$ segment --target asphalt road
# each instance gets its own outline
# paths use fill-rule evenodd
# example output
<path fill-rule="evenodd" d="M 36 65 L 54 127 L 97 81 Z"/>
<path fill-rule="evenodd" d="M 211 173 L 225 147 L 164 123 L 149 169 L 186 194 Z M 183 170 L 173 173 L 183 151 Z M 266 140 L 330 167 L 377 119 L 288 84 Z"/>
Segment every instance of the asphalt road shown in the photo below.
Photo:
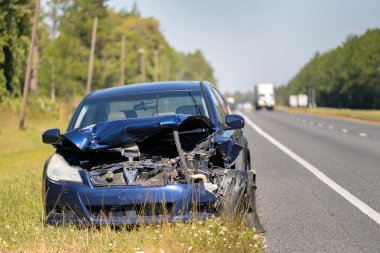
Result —
<path fill-rule="evenodd" d="M 266 231 L 268 252 L 380 252 L 380 225 L 348 200 L 344 198 L 303 166 L 261 135 L 247 124 L 244 130 L 248 138 L 253 166 L 257 173 L 259 215 Z M 274 111 L 260 111 L 256 112 L 242 112 L 256 125 L 287 148 L 322 172 L 333 181 L 374 210 L 375 215 L 380 214 L 380 125 L 368 124 L 316 116 L 299 115 Z"/>

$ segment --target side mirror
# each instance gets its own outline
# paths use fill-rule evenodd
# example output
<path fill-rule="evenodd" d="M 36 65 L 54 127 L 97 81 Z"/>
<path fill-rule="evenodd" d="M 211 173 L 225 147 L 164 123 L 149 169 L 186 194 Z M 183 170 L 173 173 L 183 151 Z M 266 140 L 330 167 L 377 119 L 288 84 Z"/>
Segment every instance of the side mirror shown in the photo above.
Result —
<path fill-rule="evenodd" d="M 233 129 L 240 129 L 244 127 L 245 126 L 245 122 L 243 118 L 239 115 L 231 114 L 230 115 L 226 115 L 225 122 L 225 124 L 228 128 Z"/>
<path fill-rule="evenodd" d="M 56 128 L 54 129 L 50 129 L 45 131 L 42 135 L 42 141 L 47 144 L 50 144 L 57 145 L 61 144 L 61 139 L 59 138 L 60 134 L 60 130 Z"/>

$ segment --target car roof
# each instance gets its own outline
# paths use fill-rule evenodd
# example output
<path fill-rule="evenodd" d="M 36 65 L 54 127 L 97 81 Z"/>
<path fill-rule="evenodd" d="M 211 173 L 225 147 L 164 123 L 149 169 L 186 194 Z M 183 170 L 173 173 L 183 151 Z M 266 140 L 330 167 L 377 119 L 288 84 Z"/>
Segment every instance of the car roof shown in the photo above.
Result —
<path fill-rule="evenodd" d="M 176 90 L 199 90 L 201 83 L 206 83 L 208 82 L 196 81 L 172 81 L 168 82 L 156 82 L 136 84 L 124 85 L 95 91 L 89 94 L 88 98 L 92 99 L 93 98 L 97 98 L 127 94 L 139 93 L 152 92 L 171 91 Z"/>

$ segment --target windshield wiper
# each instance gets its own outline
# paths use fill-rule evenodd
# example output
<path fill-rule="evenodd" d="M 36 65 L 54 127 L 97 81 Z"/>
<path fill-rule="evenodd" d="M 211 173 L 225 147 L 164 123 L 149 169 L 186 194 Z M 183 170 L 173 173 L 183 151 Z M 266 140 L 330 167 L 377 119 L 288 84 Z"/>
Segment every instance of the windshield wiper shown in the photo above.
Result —
<path fill-rule="evenodd" d="M 198 105 L 196 100 L 192 94 L 191 95 L 190 89 L 188 92 L 192 99 L 196 107 L 197 112 L 197 116 L 203 116 Z"/>

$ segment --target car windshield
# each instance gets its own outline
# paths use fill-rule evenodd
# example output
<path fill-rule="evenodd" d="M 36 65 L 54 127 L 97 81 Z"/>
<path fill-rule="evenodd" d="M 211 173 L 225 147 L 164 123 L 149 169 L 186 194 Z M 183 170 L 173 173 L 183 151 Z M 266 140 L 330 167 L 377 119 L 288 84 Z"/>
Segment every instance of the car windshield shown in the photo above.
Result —
<path fill-rule="evenodd" d="M 117 96 L 106 97 L 102 98 L 90 99 L 81 106 L 80 111 L 75 120 L 74 128 L 83 128 L 90 125 L 102 122 L 121 120 L 133 118 L 142 118 L 156 116 L 179 114 L 196 115 L 209 117 L 205 102 L 199 90 L 187 90 L 185 91 L 172 91 L 149 93 L 128 94 Z"/>

